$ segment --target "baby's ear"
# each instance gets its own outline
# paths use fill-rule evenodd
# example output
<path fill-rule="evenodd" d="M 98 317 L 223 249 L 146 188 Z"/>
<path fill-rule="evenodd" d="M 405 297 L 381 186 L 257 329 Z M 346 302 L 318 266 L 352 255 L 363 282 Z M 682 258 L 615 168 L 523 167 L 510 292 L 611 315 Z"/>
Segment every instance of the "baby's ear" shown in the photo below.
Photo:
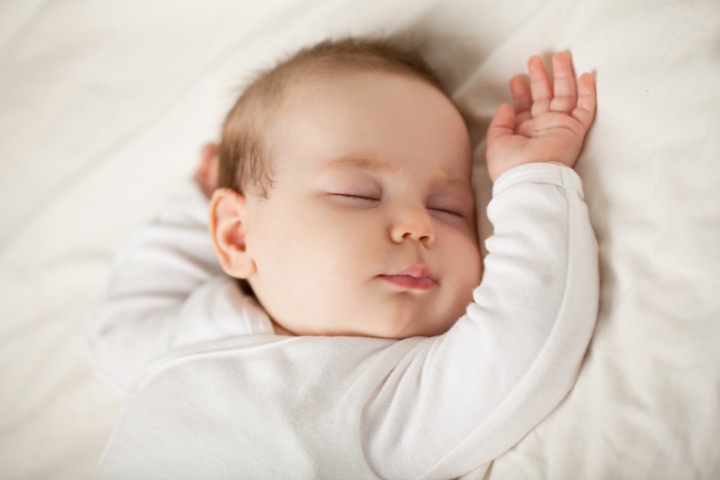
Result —
<path fill-rule="evenodd" d="M 255 263 L 247 251 L 246 238 L 248 216 L 247 203 L 245 196 L 231 189 L 223 188 L 215 190 L 210 203 L 210 233 L 218 258 L 223 269 L 228 275 L 237 278 L 248 279 L 255 271 Z"/>

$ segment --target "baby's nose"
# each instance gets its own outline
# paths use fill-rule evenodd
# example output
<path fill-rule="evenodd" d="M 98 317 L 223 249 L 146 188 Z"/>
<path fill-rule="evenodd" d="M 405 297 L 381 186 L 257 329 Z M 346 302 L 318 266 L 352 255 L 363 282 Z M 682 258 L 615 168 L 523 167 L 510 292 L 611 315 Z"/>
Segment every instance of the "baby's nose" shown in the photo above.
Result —
<path fill-rule="evenodd" d="M 435 241 L 435 234 L 432 219 L 427 211 L 424 207 L 405 207 L 398 211 L 398 213 L 391 227 L 390 235 L 392 242 L 397 244 L 401 243 L 405 240 L 411 240 L 420 241 L 427 248 L 431 247 Z"/>

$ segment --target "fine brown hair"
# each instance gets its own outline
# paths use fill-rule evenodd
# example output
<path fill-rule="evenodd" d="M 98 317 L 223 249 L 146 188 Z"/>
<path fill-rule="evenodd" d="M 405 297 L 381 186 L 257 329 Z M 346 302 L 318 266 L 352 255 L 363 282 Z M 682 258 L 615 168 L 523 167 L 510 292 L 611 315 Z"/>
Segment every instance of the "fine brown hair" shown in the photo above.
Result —
<path fill-rule="evenodd" d="M 279 108 L 290 84 L 303 81 L 308 73 L 348 71 L 372 71 L 392 73 L 421 80 L 444 92 L 441 82 L 416 48 L 400 46 L 398 42 L 387 39 L 344 38 L 337 40 L 326 40 L 313 46 L 303 49 L 261 74 L 247 86 L 225 119 L 219 148 L 220 170 L 219 187 L 232 189 L 242 193 L 252 192 L 267 199 L 272 188 L 272 155 L 268 134 L 277 120 Z"/>

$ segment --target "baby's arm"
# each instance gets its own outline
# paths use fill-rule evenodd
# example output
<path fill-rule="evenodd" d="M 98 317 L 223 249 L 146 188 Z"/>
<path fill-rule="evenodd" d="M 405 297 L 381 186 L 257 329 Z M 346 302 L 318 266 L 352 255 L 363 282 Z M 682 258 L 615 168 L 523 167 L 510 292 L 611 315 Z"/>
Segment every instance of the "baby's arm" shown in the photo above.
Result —
<path fill-rule="evenodd" d="M 574 164 L 595 110 L 594 82 L 587 75 L 580 79 L 580 98 L 576 104 L 562 96 L 573 89 L 562 76 L 572 73 L 567 55 L 555 55 L 557 73 L 555 97 L 547 95 L 547 75 L 535 56 L 530 62 L 533 102 L 516 78 L 511 83 L 516 112 L 506 105 L 501 106 L 491 124 L 488 141 L 488 161 L 495 184 L 488 214 L 496 230 L 487 243 L 488 252 L 482 284 L 473 292 L 474 302 L 449 332 L 418 345 L 420 362 L 392 373 L 382 387 L 394 392 L 393 401 L 402 406 L 387 414 L 387 406 L 381 403 L 367 410 L 375 429 L 369 452 L 374 461 L 401 477 L 453 478 L 497 457 L 517 442 L 562 400 L 574 383 L 596 320 L 598 296 L 597 246 L 583 198 L 581 181 L 574 171 L 566 167 Z"/>
<path fill-rule="evenodd" d="M 252 317 L 255 302 L 241 294 L 234 281 L 222 273 L 208 233 L 208 196 L 217 180 L 213 145 L 203 148 L 202 160 L 195 176 L 195 184 L 189 184 L 181 194 L 173 197 L 152 221 L 141 227 L 130 243 L 116 258 L 104 299 L 92 311 L 88 320 L 88 343 L 98 373 L 121 390 L 129 387 L 139 370 L 150 361 L 179 345 L 212 339 L 224 335 L 259 333 L 258 327 L 263 325 L 262 318 Z M 235 309 L 241 310 L 242 314 L 232 313 Z"/>

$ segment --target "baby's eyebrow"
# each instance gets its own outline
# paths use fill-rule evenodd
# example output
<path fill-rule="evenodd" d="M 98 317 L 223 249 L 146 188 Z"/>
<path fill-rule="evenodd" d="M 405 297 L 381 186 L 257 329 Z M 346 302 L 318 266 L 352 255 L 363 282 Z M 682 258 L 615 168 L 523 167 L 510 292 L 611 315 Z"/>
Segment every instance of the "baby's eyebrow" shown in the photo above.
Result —
<path fill-rule="evenodd" d="M 366 156 L 347 156 L 334 159 L 327 162 L 322 166 L 328 169 L 333 169 L 354 168 L 372 172 L 387 173 L 391 173 L 397 170 L 397 167 L 387 161 Z M 469 179 L 463 179 L 449 175 L 445 173 L 437 173 L 430 181 L 431 188 L 441 189 L 464 190 L 470 192 L 471 188 Z"/>
<path fill-rule="evenodd" d="M 446 175 L 442 174 L 443 175 L 438 175 L 431 180 L 431 186 L 436 188 L 443 189 L 441 188 L 470 190 L 471 189 L 469 180 L 464 180 L 459 178 Z"/>
<path fill-rule="evenodd" d="M 327 162 L 324 166 L 331 169 L 340 168 L 357 168 L 374 172 L 391 172 L 397 169 L 391 164 L 391 163 L 383 160 L 366 157 L 356 156 L 348 156 L 334 159 Z"/>

